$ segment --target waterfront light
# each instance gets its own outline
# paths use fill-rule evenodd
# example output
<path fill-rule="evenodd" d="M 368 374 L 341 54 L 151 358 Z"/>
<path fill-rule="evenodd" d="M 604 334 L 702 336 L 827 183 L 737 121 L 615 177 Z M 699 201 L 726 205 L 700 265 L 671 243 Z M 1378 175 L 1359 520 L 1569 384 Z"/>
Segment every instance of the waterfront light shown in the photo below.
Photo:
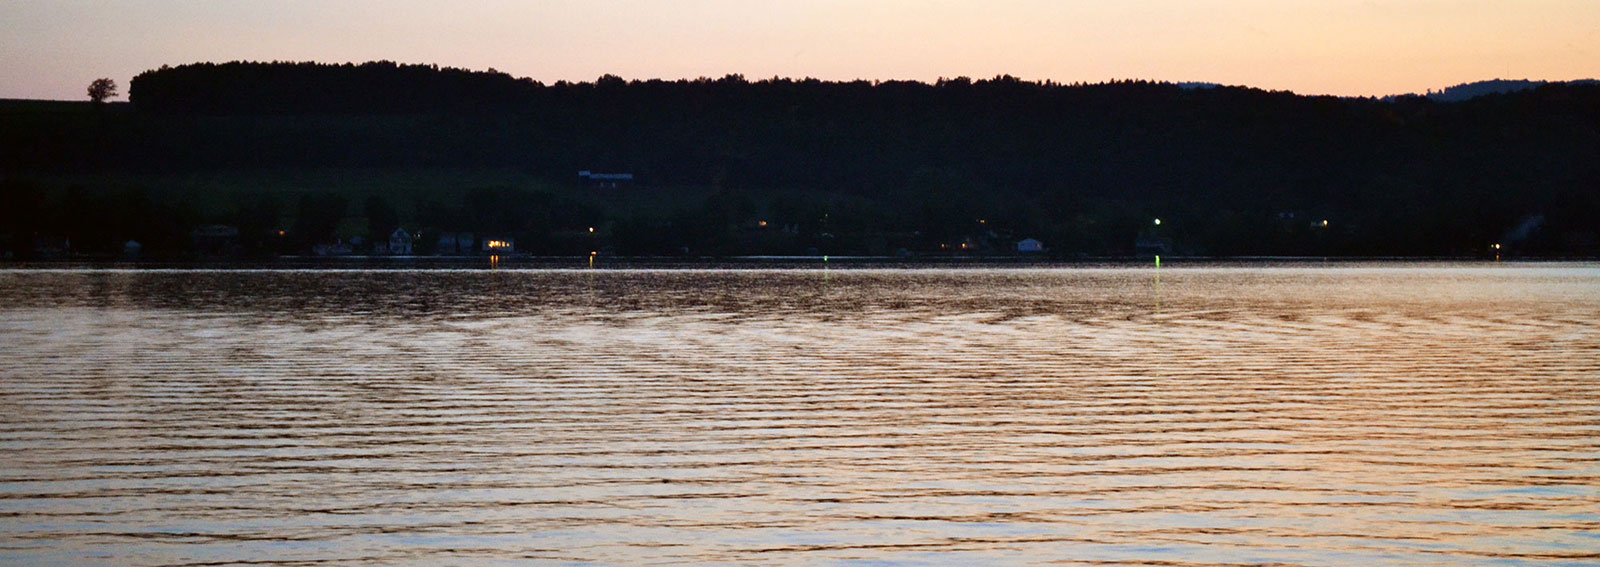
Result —
<path fill-rule="evenodd" d="M 1157 218 L 1155 219 L 1154 220 L 1154 225 L 1157 226 L 1161 225 L 1162 223 L 1161 219 Z"/>

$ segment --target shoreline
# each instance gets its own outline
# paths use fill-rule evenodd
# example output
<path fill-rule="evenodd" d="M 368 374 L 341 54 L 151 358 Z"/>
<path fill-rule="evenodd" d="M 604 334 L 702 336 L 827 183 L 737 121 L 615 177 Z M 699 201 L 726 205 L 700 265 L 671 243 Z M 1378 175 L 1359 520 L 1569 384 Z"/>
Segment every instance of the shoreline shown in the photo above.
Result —
<path fill-rule="evenodd" d="M 291 256 L 255 260 L 241 259 L 127 260 L 84 259 L 0 260 L 0 272 L 36 270 L 136 271 L 185 270 L 374 270 L 536 270 L 718 269 L 731 270 L 754 269 L 942 269 L 1027 268 L 1047 269 L 1156 267 L 1153 257 L 1114 256 L 1069 258 L 987 257 L 948 257 L 828 256 L 650 257 L 598 257 L 591 265 L 589 256 L 339 256 L 335 257 Z M 1295 266 L 1331 266 L 1421 264 L 1580 264 L 1600 262 L 1598 257 L 1549 258 L 1545 257 L 1498 258 L 1475 256 L 1415 257 L 1217 256 L 1160 256 L 1164 268 L 1236 266 L 1242 267 Z"/>

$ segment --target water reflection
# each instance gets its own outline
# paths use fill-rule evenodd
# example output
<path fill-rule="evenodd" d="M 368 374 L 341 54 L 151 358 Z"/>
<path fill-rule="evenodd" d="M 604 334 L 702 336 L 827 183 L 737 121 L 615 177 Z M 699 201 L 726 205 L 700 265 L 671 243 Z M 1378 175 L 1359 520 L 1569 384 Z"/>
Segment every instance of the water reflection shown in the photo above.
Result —
<path fill-rule="evenodd" d="M 1163 269 L 1152 303 L 1152 268 L 1076 270 L 859 270 L 0 272 L 0 559 L 9 564 L 385 563 L 1022 564 L 1588 565 L 1600 561 L 1600 418 L 1600 272 L 1589 266 L 1499 266 Z"/>

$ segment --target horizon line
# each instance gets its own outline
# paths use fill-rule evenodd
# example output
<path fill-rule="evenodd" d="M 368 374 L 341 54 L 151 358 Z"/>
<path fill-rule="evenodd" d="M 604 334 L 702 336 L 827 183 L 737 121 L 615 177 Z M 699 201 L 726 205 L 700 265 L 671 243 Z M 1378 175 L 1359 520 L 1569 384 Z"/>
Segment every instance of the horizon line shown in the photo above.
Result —
<path fill-rule="evenodd" d="M 1026 83 L 1069 87 L 1106 85 L 1122 82 L 1143 82 L 1159 84 L 1216 88 L 1241 88 L 1273 93 L 1286 93 L 1306 97 L 1328 97 L 1344 99 L 1384 99 L 1411 96 L 1423 97 L 1455 87 L 1492 82 L 1570 83 L 1600 80 L 1592 77 L 1565 79 L 1506 78 L 1498 77 L 1465 81 L 1450 85 L 1436 87 L 1420 92 L 1355 95 L 1305 92 L 1289 89 L 1278 90 L 1246 84 L 1236 84 L 1199 80 L 1175 80 L 1144 78 L 1108 78 L 1095 81 L 1063 81 L 1051 78 L 1031 79 L 1003 72 L 986 78 L 965 75 L 941 76 L 933 80 L 898 78 L 870 78 L 858 77 L 851 79 L 824 78 L 808 75 L 804 77 L 776 75 L 769 77 L 751 78 L 742 73 L 730 72 L 721 76 L 628 78 L 615 73 L 605 72 L 592 79 L 546 81 L 529 76 L 518 76 L 491 66 L 481 69 L 429 63 L 410 63 L 386 59 L 334 62 L 311 60 L 250 60 L 238 59 L 221 62 L 201 61 L 174 65 L 168 64 L 142 71 L 134 76 L 163 69 L 197 65 L 256 64 L 309 64 L 333 66 L 351 65 L 356 66 L 374 63 L 389 63 L 398 66 L 427 66 L 478 73 L 499 73 L 520 81 L 529 81 L 546 87 L 563 83 L 576 85 L 595 84 L 601 79 L 615 77 L 628 83 L 713 81 L 735 76 L 752 83 L 774 80 L 803 81 L 815 80 L 827 83 L 845 84 L 865 81 L 875 85 L 894 82 L 915 83 L 932 86 L 940 82 L 964 78 L 976 82 L 1010 78 Z M 65 102 L 81 102 L 83 98 L 20 98 L 0 96 L 0 100 L 11 101 Z M 131 100 L 112 100 L 107 103 L 131 103 Z M 118 97 L 127 97 L 125 92 Z"/>

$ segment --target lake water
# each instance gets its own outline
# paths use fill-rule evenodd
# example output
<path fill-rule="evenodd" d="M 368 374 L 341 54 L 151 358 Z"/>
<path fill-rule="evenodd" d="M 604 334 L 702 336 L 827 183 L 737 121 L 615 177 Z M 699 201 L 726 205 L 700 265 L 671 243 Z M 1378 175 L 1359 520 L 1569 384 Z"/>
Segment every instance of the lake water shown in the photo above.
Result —
<path fill-rule="evenodd" d="M 1592 264 L 1347 264 L 1168 268 L 743 270 L 0 270 L 0 564 L 9 565 L 591 565 L 1600 565 L 1600 267 Z"/>

